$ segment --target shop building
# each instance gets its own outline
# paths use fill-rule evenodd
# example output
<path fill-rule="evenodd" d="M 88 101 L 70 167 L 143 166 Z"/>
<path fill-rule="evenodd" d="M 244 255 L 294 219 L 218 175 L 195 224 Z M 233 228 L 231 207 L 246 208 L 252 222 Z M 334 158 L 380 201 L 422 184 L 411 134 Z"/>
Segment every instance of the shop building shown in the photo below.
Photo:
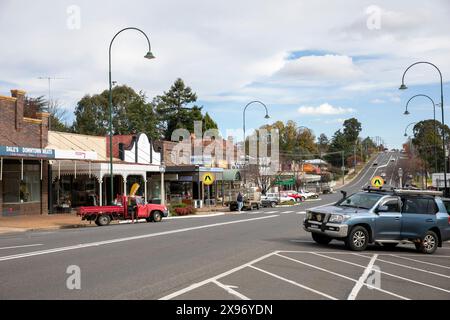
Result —
<path fill-rule="evenodd" d="M 0 206 L 3 216 L 34 214 L 48 214 L 48 160 L 54 158 L 54 150 L 46 149 L 48 133 L 48 122 L 49 114 L 44 112 L 31 113 L 26 109 L 25 100 L 25 91 L 19 90 L 11 90 L 11 96 L 0 96 L 0 109 L 2 114 L 0 118 Z"/>

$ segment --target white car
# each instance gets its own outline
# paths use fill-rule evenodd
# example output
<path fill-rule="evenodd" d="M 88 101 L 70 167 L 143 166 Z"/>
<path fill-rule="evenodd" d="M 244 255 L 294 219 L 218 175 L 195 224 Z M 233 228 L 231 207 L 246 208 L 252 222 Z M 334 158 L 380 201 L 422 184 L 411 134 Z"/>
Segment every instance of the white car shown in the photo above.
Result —
<path fill-rule="evenodd" d="M 295 199 L 292 197 L 288 196 L 285 192 L 280 192 L 282 193 L 266 193 L 266 195 L 261 197 L 262 200 L 270 198 L 274 198 L 279 199 L 279 202 L 295 202 Z"/>
<path fill-rule="evenodd" d="M 299 194 L 306 199 L 316 199 L 320 196 L 317 193 L 308 191 L 308 190 L 301 189 L 298 191 L 298 195 Z"/>

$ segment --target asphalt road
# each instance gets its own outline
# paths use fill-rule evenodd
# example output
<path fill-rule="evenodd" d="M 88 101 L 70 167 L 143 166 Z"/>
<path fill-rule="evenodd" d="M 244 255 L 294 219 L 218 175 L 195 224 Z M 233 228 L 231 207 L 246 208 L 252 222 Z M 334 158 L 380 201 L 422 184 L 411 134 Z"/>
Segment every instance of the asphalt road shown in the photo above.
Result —
<path fill-rule="evenodd" d="M 378 246 L 372 246 L 359 255 L 345 250 L 342 243 L 333 241 L 329 246 L 318 246 L 301 227 L 304 212 L 307 208 L 333 203 L 342 196 L 338 193 L 321 196 L 320 200 L 308 202 L 292 207 L 269 208 L 237 214 L 229 213 L 207 217 L 164 220 L 160 223 L 144 223 L 132 225 L 113 225 L 105 227 L 11 234 L 0 236 L 0 299 L 233 299 L 450 299 L 450 247 L 448 243 L 431 256 L 416 253 L 413 246 L 402 246 L 390 251 Z M 376 158 L 377 166 L 371 164 L 343 189 L 350 193 L 358 190 L 383 170 L 394 170 L 399 154 L 383 153 Z M 81 288 L 71 290 L 66 286 L 69 275 L 66 270 L 71 266 L 79 266 Z M 381 271 L 373 275 L 376 290 L 362 284 L 361 279 L 372 264 Z"/>

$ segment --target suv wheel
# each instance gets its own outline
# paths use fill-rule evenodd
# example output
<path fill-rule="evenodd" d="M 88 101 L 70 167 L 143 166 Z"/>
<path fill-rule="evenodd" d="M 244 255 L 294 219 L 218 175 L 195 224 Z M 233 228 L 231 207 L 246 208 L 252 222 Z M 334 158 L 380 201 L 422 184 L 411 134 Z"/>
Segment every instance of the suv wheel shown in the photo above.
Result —
<path fill-rule="evenodd" d="M 312 235 L 313 240 L 319 244 L 326 245 L 330 243 L 332 239 L 329 237 L 328 236 L 312 232 L 314 233 L 310 234 Z"/>
<path fill-rule="evenodd" d="M 272 208 L 276 207 L 276 201 L 275 203 L 274 201 L 270 203 L 270 207 Z"/>
<path fill-rule="evenodd" d="M 425 235 L 420 244 L 416 245 L 416 248 L 421 252 L 427 254 L 431 254 L 435 252 L 437 248 L 439 239 L 435 232 L 431 231 L 428 231 Z"/>
<path fill-rule="evenodd" d="M 361 251 L 365 250 L 369 242 L 369 234 L 365 227 L 359 226 L 355 226 L 351 231 L 346 240 L 346 244 L 349 249 L 355 251 Z"/>

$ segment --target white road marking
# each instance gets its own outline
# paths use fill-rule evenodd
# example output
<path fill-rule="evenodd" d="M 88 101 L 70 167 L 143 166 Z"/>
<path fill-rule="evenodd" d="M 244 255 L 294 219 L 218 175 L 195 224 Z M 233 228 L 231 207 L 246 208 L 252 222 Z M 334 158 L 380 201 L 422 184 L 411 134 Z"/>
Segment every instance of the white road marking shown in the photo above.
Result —
<path fill-rule="evenodd" d="M 320 253 L 325 254 L 329 254 L 348 255 L 353 255 L 353 253 L 352 252 L 340 251 L 319 251 Z M 311 251 L 293 250 L 279 250 L 276 252 L 295 253 L 311 253 Z M 433 254 L 435 255 L 420 255 L 421 257 L 426 258 L 450 258 L 450 256 L 439 255 Z M 389 256 L 393 254 L 388 253 L 378 253 L 379 256 L 384 256 L 382 255 Z M 411 256 L 416 257 L 419 255 L 415 254 L 402 254 L 402 256 Z"/>
<path fill-rule="evenodd" d="M 418 268 L 402 264 L 397 263 L 390 261 L 382 259 L 378 259 L 378 261 L 398 266 L 404 268 L 412 269 L 413 270 L 427 273 L 442 277 L 449 278 L 450 278 L 450 276 L 430 271 L 423 269 Z M 357 254 L 354 255 L 362 256 L 368 258 L 365 256 Z"/>
<path fill-rule="evenodd" d="M 271 214 L 279 212 L 277 211 L 270 211 L 266 212 L 263 213 L 267 214 Z"/>
<path fill-rule="evenodd" d="M 308 263 L 282 255 L 278 253 L 276 255 L 295 262 L 323 271 L 337 276 L 357 283 L 359 281 L 354 279 L 338 273 L 334 272 L 330 270 L 319 267 Z M 366 286 L 370 288 L 375 289 L 379 291 L 399 298 L 405 300 L 409 300 L 411 299 L 396 294 L 392 292 L 379 288 L 372 286 L 366 283 L 362 283 Z"/>
<path fill-rule="evenodd" d="M 276 278 L 284 281 L 312 292 L 325 297 L 332 300 L 338 300 L 338 299 L 334 297 L 314 289 L 296 282 L 267 271 L 259 268 L 252 265 L 249 266 L 249 267 L 269 275 Z"/>
<path fill-rule="evenodd" d="M 301 212 L 297 212 L 297 214 L 306 214 L 306 211 L 299 211 Z"/>
<path fill-rule="evenodd" d="M 157 300 L 169 300 L 200 287 L 214 281 L 229 275 L 250 266 L 252 264 L 258 262 L 267 258 L 271 256 L 277 252 L 278 251 L 274 251 L 244 264 L 213 277 L 209 278 L 197 283 L 195 283 L 187 287 L 160 298 Z"/>
<path fill-rule="evenodd" d="M 390 156 L 387 163 L 383 165 L 378 166 L 374 172 L 369 180 L 370 182 L 375 175 L 378 170 L 378 169 L 383 168 L 388 166 L 391 158 L 393 157 L 391 156 Z"/>
<path fill-rule="evenodd" d="M 220 216 L 225 214 L 224 212 L 221 212 L 212 214 L 199 215 L 195 215 L 177 216 L 171 216 L 163 218 L 163 220 L 179 219 L 194 218 L 212 217 Z"/>
<path fill-rule="evenodd" d="M 224 222 L 205 225 L 195 227 L 191 227 L 166 231 L 136 236 L 120 238 L 109 240 L 87 243 L 63 247 L 56 248 L 45 250 L 12 255 L 0 257 L 0 261 L 4 261 L 17 259 L 53 253 L 60 252 L 104 245 L 115 243 L 149 238 L 159 236 L 190 231 L 216 227 L 226 225 L 239 223 L 273 218 L 280 215 L 270 215 L 272 216 L 267 216 Z"/>
<path fill-rule="evenodd" d="M 4 247 L 0 248 L 0 250 L 12 249 L 19 248 L 31 247 L 36 246 L 40 246 L 44 244 L 30 244 L 28 245 L 22 245 L 16 246 Z"/>
<path fill-rule="evenodd" d="M 315 243 L 315 241 L 309 240 L 301 240 L 294 239 L 290 240 L 291 242 L 304 243 Z"/>
<path fill-rule="evenodd" d="M 213 280 L 212 283 L 213 283 L 220 287 L 229 293 L 241 299 L 242 300 L 251 300 L 251 299 L 242 294 L 235 290 L 233 289 L 238 287 L 235 286 L 231 286 L 223 284 L 216 280 Z"/>
<path fill-rule="evenodd" d="M 448 290 L 438 287 L 421 282 L 411 279 L 403 277 L 383 271 L 380 270 L 379 272 L 386 275 L 406 281 L 421 285 L 422 286 L 429 287 L 437 290 L 442 291 L 449 293 L 450 293 L 450 290 Z M 362 268 L 366 268 L 366 266 L 350 262 L 340 259 L 328 256 L 314 252 L 313 254 L 326 258 L 337 261 L 356 266 Z"/>
<path fill-rule="evenodd" d="M 377 259 L 378 255 L 374 254 L 370 260 L 362 275 L 360 277 L 350 293 L 347 299 L 348 300 L 355 300 L 359 292 L 364 285 L 367 279 L 371 272 L 376 259 Z"/>
<path fill-rule="evenodd" d="M 432 263 L 419 260 L 413 259 L 398 255 L 392 254 L 389 256 L 400 258 L 407 260 L 408 260 L 425 264 L 430 265 L 447 269 L 450 269 L 450 267 L 444 266 L 437 264 Z"/>
<path fill-rule="evenodd" d="M 286 214 L 294 212 L 295 211 L 289 211 L 291 210 L 287 211 L 281 212 L 281 214 Z"/>

